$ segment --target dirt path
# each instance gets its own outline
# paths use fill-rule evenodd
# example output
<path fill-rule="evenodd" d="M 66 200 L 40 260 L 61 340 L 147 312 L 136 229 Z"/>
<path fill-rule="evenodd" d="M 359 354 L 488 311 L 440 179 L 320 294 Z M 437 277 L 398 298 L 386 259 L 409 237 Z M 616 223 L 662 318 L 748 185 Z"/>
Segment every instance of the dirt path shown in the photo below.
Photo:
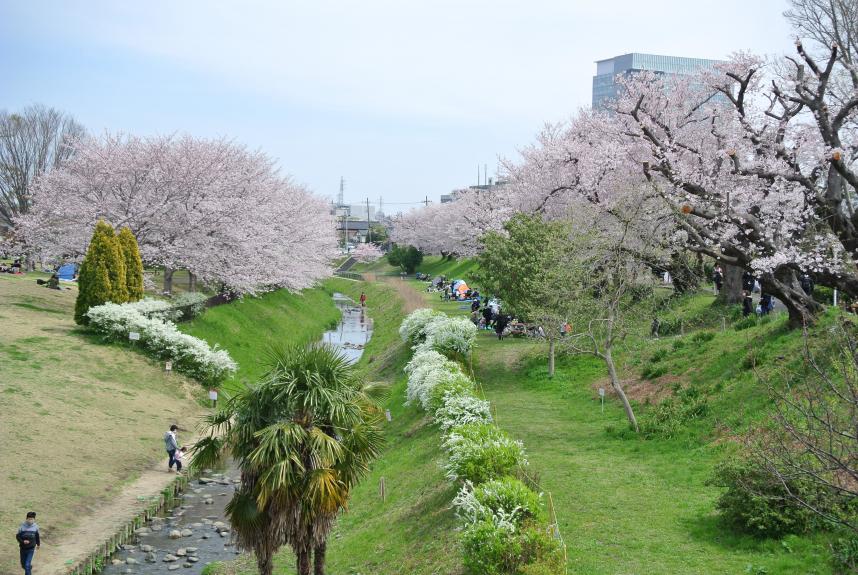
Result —
<path fill-rule="evenodd" d="M 364 275 L 367 281 L 379 281 L 392 287 L 395 289 L 403 302 L 407 314 L 417 309 L 429 307 L 423 295 L 412 287 L 408 281 L 396 277 L 386 276 L 378 276 L 369 273 Z"/>
<path fill-rule="evenodd" d="M 121 529 L 123 525 L 146 507 L 146 502 L 153 496 L 157 496 L 174 479 L 175 473 L 166 472 L 166 453 L 164 458 L 148 469 L 135 481 L 127 486 L 115 497 L 97 507 L 90 513 L 81 517 L 76 527 L 64 537 L 57 541 L 43 541 L 45 547 L 39 552 L 34 560 L 34 573 L 38 575 L 59 575 L 67 573 L 70 566 L 69 561 L 76 562 L 83 559 L 101 543 L 105 541 Z"/>

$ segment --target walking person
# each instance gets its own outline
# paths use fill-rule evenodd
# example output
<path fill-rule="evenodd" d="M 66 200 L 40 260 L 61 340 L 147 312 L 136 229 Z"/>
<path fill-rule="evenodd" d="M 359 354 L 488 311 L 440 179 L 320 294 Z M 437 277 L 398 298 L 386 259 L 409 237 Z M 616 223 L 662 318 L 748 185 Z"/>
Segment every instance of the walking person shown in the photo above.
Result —
<path fill-rule="evenodd" d="M 31 511 L 27 513 L 25 522 L 21 524 L 16 535 L 16 538 L 19 544 L 20 556 L 20 563 L 25 575 L 32 575 L 32 562 L 36 549 L 40 548 L 40 539 L 39 528 L 35 521 L 36 517 L 36 513 Z"/>
<path fill-rule="evenodd" d="M 184 459 L 187 451 L 187 447 L 183 446 L 175 452 L 174 458 L 176 465 L 177 472 L 181 472 L 183 465 Z"/>
<path fill-rule="evenodd" d="M 168 466 L 168 470 L 172 472 L 173 465 L 177 463 L 175 456 L 178 449 L 177 436 L 178 425 L 173 424 L 168 432 L 166 432 L 164 438 L 166 450 L 169 456 Z"/>
<path fill-rule="evenodd" d="M 754 312 L 753 301 L 751 295 L 748 291 L 743 291 L 743 317 L 747 317 Z"/>
<path fill-rule="evenodd" d="M 720 294 L 723 284 L 723 271 L 720 266 L 716 266 L 714 270 L 713 277 L 715 288 L 715 293 L 716 295 Z"/>
<path fill-rule="evenodd" d="M 366 303 L 367 297 L 365 293 L 363 292 L 362 292 L 359 299 L 361 307 L 366 307 Z"/>

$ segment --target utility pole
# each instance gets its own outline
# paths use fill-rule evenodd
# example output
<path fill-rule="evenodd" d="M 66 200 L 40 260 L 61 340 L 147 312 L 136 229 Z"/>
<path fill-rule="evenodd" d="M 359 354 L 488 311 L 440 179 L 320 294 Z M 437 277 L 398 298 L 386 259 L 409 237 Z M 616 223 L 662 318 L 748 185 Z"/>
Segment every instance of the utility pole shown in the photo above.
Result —
<path fill-rule="evenodd" d="M 425 196 L 425 200 L 424 203 L 425 207 L 428 207 L 429 199 L 428 201 L 428 196 L 429 195 Z"/>
<path fill-rule="evenodd" d="M 366 200 L 367 212 L 367 243 L 371 243 L 371 228 L 370 207 L 369 200 L 368 196 Z"/>

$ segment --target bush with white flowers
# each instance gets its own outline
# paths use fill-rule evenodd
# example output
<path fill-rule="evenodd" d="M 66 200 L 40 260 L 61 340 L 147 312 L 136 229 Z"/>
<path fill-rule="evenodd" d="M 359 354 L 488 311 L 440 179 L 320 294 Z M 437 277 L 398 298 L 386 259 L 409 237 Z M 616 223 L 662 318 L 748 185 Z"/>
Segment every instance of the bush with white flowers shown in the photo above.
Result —
<path fill-rule="evenodd" d="M 435 413 L 435 420 L 444 432 L 451 428 L 474 423 L 491 423 L 492 419 L 489 402 L 467 394 L 458 394 L 448 392 L 444 399 L 444 403 Z"/>
<path fill-rule="evenodd" d="M 161 309 L 155 304 L 137 305 L 141 302 L 123 304 L 110 303 L 92 307 L 87 312 L 91 328 L 103 334 L 108 340 L 127 341 L 130 333 L 135 332 L 140 335 L 139 344 L 156 357 L 172 361 L 174 370 L 188 374 L 208 387 L 216 386 L 237 371 L 237 365 L 226 350 L 211 347 L 205 341 L 181 332 L 172 322 L 156 317 L 147 317 L 140 309 L 151 310 L 156 313 Z"/>
<path fill-rule="evenodd" d="M 477 327 L 467 318 L 450 318 L 446 316 L 429 322 L 424 329 L 426 346 L 441 353 L 467 355 L 472 348 L 478 332 Z"/>
<path fill-rule="evenodd" d="M 520 567 L 533 565 L 534 573 L 558 573 L 564 564 L 559 543 L 547 533 L 539 495 L 513 476 L 528 465 L 522 443 L 514 440 L 493 424 L 489 402 L 474 396 L 476 385 L 451 358 L 460 359 L 471 351 L 477 334 L 477 328 L 465 318 L 452 318 L 426 308 L 411 313 L 401 324 L 400 333 L 403 340 L 411 343 L 414 355 L 405 368 L 408 378 L 406 392 L 409 403 L 419 402 L 423 409 L 429 411 L 445 434 L 443 445 L 449 456 L 445 468 L 448 479 L 465 483 L 453 503 L 459 517 L 465 522 L 461 534 L 463 561 L 467 572 L 494 575 L 519 571 Z"/>
<path fill-rule="evenodd" d="M 402 340 L 410 343 L 415 346 L 425 340 L 425 335 L 424 330 L 428 323 L 439 317 L 445 317 L 443 313 L 426 308 L 422 308 L 416 310 L 407 316 L 403 321 L 399 329 L 399 333 Z"/>
<path fill-rule="evenodd" d="M 436 386 L 445 384 L 449 380 L 461 374 L 460 368 L 455 362 L 446 359 L 441 363 L 425 363 L 413 369 L 408 379 L 406 393 L 408 403 L 418 401 L 423 409 L 428 410 L 432 391 Z"/>
<path fill-rule="evenodd" d="M 449 460 L 445 466 L 448 478 L 452 480 L 469 480 L 475 484 L 509 475 L 528 465 L 522 442 L 512 439 L 499 428 L 491 424 L 469 424 L 454 428 L 447 435 L 443 444 L 449 455 Z"/>

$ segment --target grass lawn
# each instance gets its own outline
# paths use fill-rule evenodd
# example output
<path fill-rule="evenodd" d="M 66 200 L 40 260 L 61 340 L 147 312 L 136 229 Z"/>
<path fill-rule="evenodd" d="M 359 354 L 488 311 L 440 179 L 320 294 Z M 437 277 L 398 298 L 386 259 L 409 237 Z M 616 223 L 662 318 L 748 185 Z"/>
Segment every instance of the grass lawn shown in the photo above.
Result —
<path fill-rule="evenodd" d="M 760 540 L 733 533 L 719 524 L 714 505 L 720 490 L 706 484 L 715 465 L 732 450 L 724 435 L 744 429 L 767 414 L 768 399 L 753 370 L 764 377 L 777 378 L 780 366 L 801 356 L 802 341 L 799 332 L 787 330 L 783 316 L 740 331 L 731 327 L 721 332 L 721 317 L 730 311 L 713 306 L 713 296 L 702 294 L 679 301 L 669 316 L 686 318 L 689 329 L 686 335 L 656 340 L 631 338 L 620 352 L 623 379 L 639 394 L 636 404 L 639 419 L 649 408 L 645 397 L 660 397 L 678 383 L 699 388 L 709 399 L 709 416 L 689 424 L 684 432 L 671 439 L 623 439 L 616 431 L 629 427 L 619 403 L 609 400 L 601 413 L 596 387 L 608 387 L 604 365 L 593 358 L 580 356 L 560 359 L 555 378 L 548 379 L 544 345 L 524 339 L 497 340 L 491 332 L 480 332 L 475 359 L 475 375 L 495 411 L 499 425 L 525 443 L 533 469 L 553 501 L 568 551 L 570 573 L 589 574 L 646 573 L 764 574 L 831 573 L 825 536 L 789 536 L 782 540 Z M 436 295 L 424 294 L 427 305 L 453 315 L 468 313 L 459 302 L 442 302 Z M 658 376 L 645 381 L 638 375 L 647 368 Z M 422 282 L 410 281 L 416 290 L 422 290 Z M 824 337 L 823 322 L 816 337 Z"/>
<path fill-rule="evenodd" d="M 18 573 L 16 543 L 12 535 L 27 510 L 36 510 L 45 540 L 55 540 L 74 527 L 76 518 L 116 493 L 163 454 L 162 435 L 169 424 L 176 421 L 183 427 L 192 428 L 203 411 L 198 402 L 202 395 L 201 387 L 175 374 L 166 374 L 160 365 L 125 347 L 100 344 L 96 337 L 80 331 L 72 321 L 76 289 L 57 291 L 37 286 L 34 280 L 44 274 L 0 275 L 0 362 L 3 366 L 0 387 L 0 516 L 0 563 L 0 573 Z"/>
<path fill-rule="evenodd" d="M 228 350 L 239 366 L 236 376 L 224 386 L 227 392 L 244 382 L 253 382 L 265 372 L 266 351 L 272 346 L 321 340 L 323 331 L 336 325 L 340 316 L 328 292 L 319 288 L 305 290 L 296 294 L 283 290 L 266 293 L 258 297 L 248 297 L 223 305 L 208 309 L 204 314 L 190 322 L 178 325 L 182 331 L 205 340 L 211 345 L 217 345 Z"/>

